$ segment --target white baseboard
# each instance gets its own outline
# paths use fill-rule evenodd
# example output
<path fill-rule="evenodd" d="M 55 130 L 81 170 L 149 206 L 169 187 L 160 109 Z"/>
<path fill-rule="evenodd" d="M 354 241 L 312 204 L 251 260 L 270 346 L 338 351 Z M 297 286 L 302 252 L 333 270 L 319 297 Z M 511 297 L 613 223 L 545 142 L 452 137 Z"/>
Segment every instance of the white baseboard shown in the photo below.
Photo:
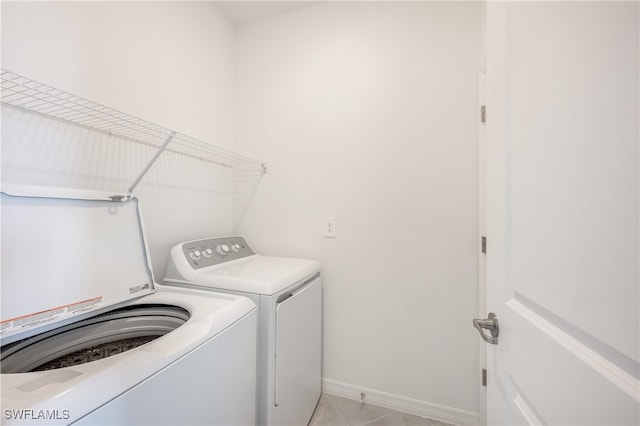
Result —
<path fill-rule="evenodd" d="M 365 393 L 365 402 L 370 404 L 432 419 L 456 425 L 471 425 L 476 426 L 480 424 L 480 413 L 468 411 L 420 400 L 376 390 L 357 386 L 337 381 L 331 379 L 323 378 L 322 385 L 322 389 L 323 393 L 360 401 L 361 397 L 361 393 Z"/>

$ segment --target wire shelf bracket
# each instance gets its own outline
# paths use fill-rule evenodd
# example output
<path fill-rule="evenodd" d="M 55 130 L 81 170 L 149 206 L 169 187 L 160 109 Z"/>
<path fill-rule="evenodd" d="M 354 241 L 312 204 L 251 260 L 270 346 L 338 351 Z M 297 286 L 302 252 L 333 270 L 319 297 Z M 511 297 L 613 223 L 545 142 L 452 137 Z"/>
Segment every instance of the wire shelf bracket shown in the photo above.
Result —
<path fill-rule="evenodd" d="M 155 154 L 132 184 L 127 191 L 131 194 L 135 188 L 143 177 L 145 176 L 148 171 L 153 165 L 158 158 L 164 151 L 168 145 L 174 137 L 176 133 L 172 132 L 167 138 L 161 147 L 157 150 Z"/>

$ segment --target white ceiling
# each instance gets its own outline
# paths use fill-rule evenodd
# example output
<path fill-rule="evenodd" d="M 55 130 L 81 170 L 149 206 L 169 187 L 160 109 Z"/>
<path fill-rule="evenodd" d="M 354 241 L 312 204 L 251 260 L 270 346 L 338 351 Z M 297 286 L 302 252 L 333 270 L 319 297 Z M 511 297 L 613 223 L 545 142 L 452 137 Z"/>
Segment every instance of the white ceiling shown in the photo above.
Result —
<path fill-rule="evenodd" d="M 319 3 L 319 1 L 264 1 L 215 1 L 213 2 L 230 21 L 233 25 L 238 26 L 279 14 L 287 12 Z"/>

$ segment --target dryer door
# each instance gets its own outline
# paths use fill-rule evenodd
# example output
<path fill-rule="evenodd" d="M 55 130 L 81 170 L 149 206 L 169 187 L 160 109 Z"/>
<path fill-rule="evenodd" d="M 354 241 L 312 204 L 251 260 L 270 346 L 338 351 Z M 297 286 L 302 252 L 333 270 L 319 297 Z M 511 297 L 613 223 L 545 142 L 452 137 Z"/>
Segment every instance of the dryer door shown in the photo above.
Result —
<path fill-rule="evenodd" d="M 276 306 L 276 363 L 275 406 L 287 405 L 288 409 L 284 411 L 299 409 L 306 412 L 300 414 L 305 425 L 308 420 L 305 416 L 310 404 L 311 413 L 320 395 L 321 383 L 321 344 L 322 290 L 321 281 L 319 277 L 309 284 L 297 290 L 288 298 Z"/>

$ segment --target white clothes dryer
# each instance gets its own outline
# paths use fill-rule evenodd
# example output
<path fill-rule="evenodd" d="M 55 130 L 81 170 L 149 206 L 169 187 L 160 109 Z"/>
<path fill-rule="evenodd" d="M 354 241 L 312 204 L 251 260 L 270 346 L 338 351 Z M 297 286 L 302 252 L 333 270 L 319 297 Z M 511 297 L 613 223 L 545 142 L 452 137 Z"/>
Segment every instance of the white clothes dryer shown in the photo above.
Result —
<path fill-rule="evenodd" d="M 137 199 L 130 195 L 115 195 L 92 191 L 10 186 L 2 187 L 2 313 L 0 337 L 1 353 L 2 424 L 56 425 L 60 424 L 97 425 L 253 424 L 255 408 L 257 309 L 250 299 L 235 295 L 176 288 L 155 288 Z"/>
<path fill-rule="evenodd" d="M 311 260 L 263 256 L 255 253 L 241 236 L 230 236 L 186 242 L 173 247 L 164 283 L 175 286 L 220 291 L 231 294 L 249 296 L 258 306 L 258 352 L 257 425 L 307 425 L 321 395 L 322 309 L 322 285 L 319 262 Z"/>

